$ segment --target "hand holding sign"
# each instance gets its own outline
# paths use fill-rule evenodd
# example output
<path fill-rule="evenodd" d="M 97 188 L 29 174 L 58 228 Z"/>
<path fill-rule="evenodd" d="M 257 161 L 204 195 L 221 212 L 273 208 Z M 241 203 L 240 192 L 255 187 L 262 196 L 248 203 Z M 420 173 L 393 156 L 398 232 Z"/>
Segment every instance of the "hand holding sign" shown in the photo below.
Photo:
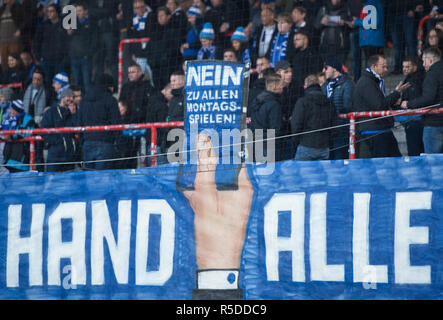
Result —
<path fill-rule="evenodd" d="M 212 148 L 212 143 L 208 136 L 202 133 L 197 136 L 198 159 L 197 172 L 195 180 L 195 190 L 183 192 L 195 213 L 194 221 L 195 229 L 197 264 L 199 269 L 238 269 L 240 265 L 241 254 L 245 237 L 245 233 L 251 205 L 253 190 L 245 168 L 240 169 L 238 184 L 238 190 L 228 191 L 218 191 L 215 182 L 215 171 L 218 160 L 218 152 Z"/>

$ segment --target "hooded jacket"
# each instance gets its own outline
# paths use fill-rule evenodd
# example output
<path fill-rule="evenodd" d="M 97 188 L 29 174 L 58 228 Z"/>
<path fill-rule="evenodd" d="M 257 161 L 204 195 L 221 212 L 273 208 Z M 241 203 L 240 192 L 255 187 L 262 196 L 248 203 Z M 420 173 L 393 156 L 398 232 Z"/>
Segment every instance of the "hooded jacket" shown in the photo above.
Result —
<path fill-rule="evenodd" d="M 291 123 L 291 129 L 293 134 L 296 134 L 324 128 L 328 128 L 335 125 L 336 121 L 336 114 L 335 109 L 331 102 L 323 93 L 319 85 L 312 85 L 305 90 L 305 95 L 297 101 L 292 112 Z M 302 145 L 306 147 L 317 148 L 325 148 L 329 147 L 330 139 L 333 134 L 334 133 L 330 130 L 319 131 L 319 132 L 294 136 L 294 141 L 296 145 Z"/>

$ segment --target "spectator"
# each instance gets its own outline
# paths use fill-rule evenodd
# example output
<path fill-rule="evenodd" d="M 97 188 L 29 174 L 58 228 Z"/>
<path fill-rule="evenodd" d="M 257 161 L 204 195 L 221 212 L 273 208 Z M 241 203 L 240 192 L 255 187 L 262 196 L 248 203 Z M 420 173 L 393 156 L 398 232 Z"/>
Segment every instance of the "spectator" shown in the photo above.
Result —
<path fill-rule="evenodd" d="M 349 40 L 350 48 L 352 59 L 352 69 L 354 81 L 358 80 L 361 74 L 361 51 L 359 43 L 359 28 L 352 23 L 348 23 L 349 31 Z M 356 1 L 348 1 L 348 8 L 352 22 L 360 18 L 360 14 L 363 8 L 363 0 L 358 0 Z"/>
<path fill-rule="evenodd" d="M 129 38 L 151 38 L 154 31 L 155 15 L 151 8 L 142 0 L 133 0 L 133 15 L 132 22 L 128 29 L 127 36 Z M 152 45 L 150 42 L 146 43 L 133 44 L 129 45 L 130 53 L 133 57 L 135 61 L 141 68 L 143 74 L 148 74 L 151 80 L 151 84 L 154 85 L 153 80 L 152 71 L 148 61 L 152 55 Z"/>
<path fill-rule="evenodd" d="M 392 93 L 387 96 L 383 78 L 386 73 L 388 68 L 386 60 L 382 55 L 376 55 L 370 57 L 368 61 L 368 68 L 362 72 L 362 75 L 356 84 L 353 95 L 352 104 L 353 111 L 361 112 L 362 111 L 378 111 L 391 109 L 399 98 L 401 93 L 411 85 L 400 82 Z M 373 158 L 382 157 L 397 157 L 401 156 L 396 139 L 391 129 L 394 124 L 394 120 L 390 117 L 362 123 L 357 125 L 357 130 L 361 136 L 365 139 Z M 361 118 L 362 121 L 369 118 Z"/>
<path fill-rule="evenodd" d="M 234 31 L 236 27 L 240 26 L 241 21 L 240 17 L 240 13 L 235 1 L 227 0 L 210 0 L 211 5 L 210 9 L 206 12 L 204 21 L 211 23 L 213 28 L 216 41 L 215 45 L 221 49 L 219 50 L 223 50 L 229 46 L 230 40 L 230 32 Z"/>
<path fill-rule="evenodd" d="M 177 0 L 166 0 L 165 7 L 166 7 L 170 10 L 171 14 L 170 25 L 171 23 L 171 28 L 175 30 L 176 34 L 178 35 L 180 39 L 186 36 L 187 18 L 185 13 L 182 8 L 179 4 Z"/>
<path fill-rule="evenodd" d="M 59 6 L 52 4 L 46 8 L 47 19 L 37 28 L 33 43 L 33 52 L 37 60 L 44 71 L 46 81 L 45 85 L 49 87 L 54 76 L 64 70 L 63 61 L 68 51 L 67 35 L 62 26 L 62 22 L 59 17 L 60 11 Z"/>
<path fill-rule="evenodd" d="M 61 172 L 73 170 L 75 167 L 74 161 L 77 147 L 73 133 L 64 133 L 62 134 L 49 134 L 43 136 L 48 147 L 48 152 L 46 170 L 48 172 Z M 41 128 L 51 128 L 72 127 L 76 126 L 75 120 L 68 106 L 74 104 L 72 90 L 68 88 L 62 92 L 59 105 L 48 109 L 44 112 L 41 124 Z"/>
<path fill-rule="evenodd" d="M 112 95 L 115 85 L 112 76 L 106 74 L 99 76 L 95 85 L 89 89 L 81 103 L 78 116 L 78 126 L 113 125 L 121 123 L 117 101 Z M 105 160 L 114 158 L 114 143 L 119 134 L 118 132 L 86 132 L 82 134 L 82 160 L 86 162 L 85 167 L 89 169 L 104 170 L 113 168 L 112 162 Z"/>
<path fill-rule="evenodd" d="M 197 57 L 198 51 L 201 46 L 200 44 L 199 37 L 202 22 L 201 15 L 201 11 L 199 6 L 193 5 L 187 12 L 187 16 L 190 27 L 187 34 L 186 38 L 186 42 L 182 44 L 180 50 L 182 54 L 183 60 L 195 60 Z"/>
<path fill-rule="evenodd" d="M 125 133 L 132 130 L 125 130 L 116 138 L 114 152 L 116 158 L 121 160 L 114 161 L 114 169 L 132 169 L 137 167 L 137 158 L 134 157 L 134 152 L 133 148 L 136 137 Z M 130 109 L 128 101 L 120 99 L 118 102 L 118 106 L 122 124 L 129 124 L 131 118 Z"/>
<path fill-rule="evenodd" d="M 228 48 L 224 50 L 223 59 L 223 61 L 238 62 L 238 58 L 236 52 L 233 48 Z"/>
<path fill-rule="evenodd" d="M 305 79 L 309 74 L 314 74 L 322 70 L 322 63 L 321 59 L 319 55 L 313 48 L 310 44 L 310 40 L 308 35 L 305 32 L 301 31 L 294 35 L 293 39 L 294 45 L 294 51 L 293 55 L 289 58 L 293 67 L 293 83 L 294 93 L 297 97 L 301 97 L 303 94 L 303 88 L 304 84 L 301 79 Z"/>
<path fill-rule="evenodd" d="M 423 64 L 424 68 L 427 72 L 423 83 L 422 92 L 421 96 L 409 101 L 403 101 L 401 106 L 404 108 L 409 108 L 413 109 L 417 108 L 421 108 L 432 105 L 441 103 L 443 100 L 443 64 L 441 60 L 441 51 L 436 48 L 427 48 L 423 54 Z M 426 154 L 443 153 L 443 115 L 439 114 L 434 115 L 423 115 L 423 126 L 424 124 L 423 137 L 424 150 Z"/>
<path fill-rule="evenodd" d="M 83 94 L 81 88 L 75 85 L 73 85 L 69 88 L 73 91 L 74 95 L 74 103 L 77 107 L 77 109 L 80 105 L 83 97 Z"/>
<path fill-rule="evenodd" d="M 117 16 L 119 0 L 88 0 L 89 7 L 88 11 L 91 19 L 96 21 L 98 33 L 97 38 L 97 49 L 94 54 L 94 75 L 93 79 L 95 79 L 95 75 L 99 75 L 105 72 L 105 71 L 112 75 L 115 80 L 118 74 L 117 69 L 117 53 L 119 32 Z"/>
<path fill-rule="evenodd" d="M 0 130 L 4 130 L 2 128 L 2 124 L 4 119 L 9 117 L 9 108 L 14 94 L 12 89 L 10 88 L 4 88 L 0 89 Z M 0 167 L 0 174 L 10 172 L 3 166 L 4 162 L 3 154 L 5 143 L 6 142 L 0 141 L 0 164 L 2 164 Z"/>
<path fill-rule="evenodd" d="M 289 62 L 285 60 L 281 60 L 276 64 L 275 68 L 275 72 L 281 76 L 283 83 L 283 91 L 281 95 L 280 101 L 281 103 L 282 121 L 281 135 L 290 135 L 290 119 L 292 110 L 298 98 L 294 86 L 292 79 L 293 79 L 293 75 L 292 68 Z M 282 149 L 280 153 L 280 160 L 288 160 L 292 158 L 295 152 L 291 138 L 283 138 L 279 143 Z"/>
<path fill-rule="evenodd" d="M 416 115 L 412 115 L 408 116 L 398 116 L 393 118 L 404 126 L 405 130 L 407 147 L 409 156 L 418 156 L 424 152 L 423 141 L 423 126 L 420 120 L 422 116 Z M 418 59 L 415 55 L 410 57 L 406 57 L 402 64 L 403 66 L 403 75 L 405 76 L 404 83 L 410 83 L 411 85 L 402 95 L 402 101 L 408 101 L 420 97 L 422 93 L 422 87 L 425 75 L 424 70 L 418 68 Z"/>
<path fill-rule="evenodd" d="M 316 75 L 309 75 L 304 82 L 305 95 L 297 101 L 292 112 L 291 125 L 292 133 L 295 134 L 294 141 L 296 148 L 295 160 L 329 160 L 329 144 L 333 133 L 329 130 L 318 131 L 314 133 L 300 134 L 319 129 L 329 128 L 335 125 L 336 113 L 332 104 L 323 93 L 319 85 Z"/>
<path fill-rule="evenodd" d="M 443 31 L 435 28 L 429 31 L 426 37 L 426 45 L 425 49 L 431 47 L 437 48 L 441 50 L 440 51 L 443 49 Z"/>
<path fill-rule="evenodd" d="M 5 136 L 6 142 L 3 152 L 3 156 L 6 167 L 11 173 L 16 172 L 29 171 L 29 142 L 16 143 L 12 141 L 23 138 L 29 135 L 15 135 L 9 136 Z M 35 128 L 35 123 L 33 119 L 30 115 L 26 114 L 23 108 L 23 104 L 21 100 L 13 100 L 9 107 L 9 116 L 4 117 L 1 128 L 3 130 L 10 130 L 31 129 Z"/>
<path fill-rule="evenodd" d="M 24 74 L 25 72 L 25 77 L 24 86 L 27 87 L 32 80 L 32 76 L 34 69 L 35 71 L 36 66 L 33 60 L 32 54 L 28 51 L 24 51 L 20 53 L 20 58 L 22 62 L 23 68 Z"/>
<path fill-rule="evenodd" d="M 22 48 L 21 37 L 24 31 L 27 27 L 27 21 L 24 16 L 25 14 L 22 5 L 14 0 L 3 0 L 3 4 L 0 8 L 0 57 L 2 64 L 2 71 L 6 73 L 7 67 L 4 62 L 11 53 L 20 53 Z"/>
<path fill-rule="evenodd" d="M 287 52 L 288 40 L 292 38 L 293 32 L 291 31 L 292 27 L 292 18 L 290 14 L 286 13 L 281 13 L 277 19 L 278 25 L 278 31 L 273 40 L 271 46 L 270 58 L 271 66 L 274 67 L 278 61 L 287 59 Z"/>
<path fill-rule="evenodd" d="M 293 32 L 294 34 L 300 31 L 304 31 L 309 37 L 311 39 L 314 41 L 312 44 L 314 47 L 318 47 L 318 43 L 316 42 L 315 41 L 314 34 L 314 30 L 313 26 L 306 21 L 307 11 L 304 7 L 300 6 L 298 6 L 293 9 L 291 14 L 293 22 Z M 294 49 L 292 40 L 289 43 L 289 51 L 293 50 Z"/>
<path fill-rule="evenodd" d="M 235 51 L 237 57 L 237 61 L 238 61 L 245 64 L 251 63 L 251 54 L 248 45 L 248 40 L 244 32 L 244 31 L 243 27 L 238 27 L 235 31 L 231 37 L 231 41 L 232 47 Z"/>
<path fill-rule="evenodd" d="M 173 96 L 169 104 L 168 117 L 168 121 L 174 122 L 175 121 L 184 121 L 184 94 L 185 76 L 182 71 L 177 71 L 172 73 L 170 79 L 171 88 L 171 92 Z"/>
<path fill-rule="evenodd" d="M 20 83 L 23 85 L 26 79 L 26 76 L 20 56 L 18 53 L 12 53 L 8 55 L 7 65 L 8 63 L 8 70 L 3 75 L 2 83 L 5 84 Z M 17 93 L 21 92 L 24 90 L 20 89 L 18 89 Z"/>
<path fill-rule="evenodd" d="M 250 29 L 251 34 L 255 37 L 261 34 L 261 26 L 264 25 L 263 20 L 263 11 L 267 10 L 271 11 L 273 16 L 277 15 L 277 16 L 281 13 L 280 9 L 276 5 L 275 0 L 262 0 L 258 1 L 252 6 L 250 15 L 251 17 L 250 21 L 247 26 L 247 29 Z M 274 22 L 274 17 L 271 21 Z M 277 28 L 277 25 L 274 26 Z"/>
<path fill-rule="evenodd" d="M 68 88 L 69 88 L 69 78 L 67 74 L 63 72 L 59 73 L 53 78 L 52 87 L 54 89 L 54 93 L 52 95 L 52 99 L 50 103 L 51 106 L 57 106 L 59 103 L 62 91 Z"/>
<path fill-rule="evenodd" d="M 25 112 L 34 118 L 37 125 L 39 125 L 42 119 L 43 115 L 45 109 L 50 106 L 51 98 L 51 91 L 46 88 L 44 84 L 45 75 L 43 70 L 38 66 L 34 71 L 32 75 L 32 81 L 26 90 L 24 97 L 23 103 Z"/>
<path fill-rule="evenodd" d="M 71 60 L 71 66 L 75 84 L 79 86 L 84 90 L 90 87 L 92 68 L 93 56 L 96 51 L 97 45 L 97 38 L 98 36 L 97 25 L 93 18 L 89 20 L 88 7 L 85 1 L 79 1 L 76 5 L 77 25 L 77 29 L 69 29 L 67 30 L 69 41 L 69 56 Z"/>
<path fill-rule="evenodd" d="M 282 124 L 282 116 L 280 100 L 280 96 L 283 91 L 283 81 L 280 75 L 275 73 L 272 73 L 266 76 L 266 90 L 259 94 L 255 100 L 250 104 L 251 112 L 251 119 L 250 128 L 253 132 L 254 137 L 253 140 L 263 140 L 263 142 L 254 142 L 253 162 L 261 161 L 262 160 L 256 157 L 258 154 L 257 149 L 260 143 L 263 145 L 263 156 L 268 159 L 274 154 L 275 161 L 280 161 L 281 144 L 279 139 L 267 142 L 269 130 L 273 130 L 275 138 L 281 136 Z M 257 135 L 257 129 L 263 129 L 263 138 Z M 271 147 L 275 145 L 275 149 Z"/>
<path fill-rule="evenodd" d="M 205 23 L 199 35 L 200 40 L 201 44 L 201 47 L 197 54 L 197 60 L 212 60 L 216 59 L 217 53 L 217 49 L 215 45 L 213 45 L 214 39 L 214 31 L 212 27 L 211 23 Z"/>
<path fill-rule="evenodd" d="M 335 113 L 348 113 L 352 109 L 351 104 L 354 87 L 354 84 L 352 80 L 347 74 L 343 72 L 342 64 L 337 58 L 330 58 L 325 61 L 323 71 L 325 75 L 326 82 L 322 87 L 323 92 L 331 102 L 335 109 Z M 348 151 L 349 137 L 349 131 L 347 127 L 342 127 L 336 130 L 336 135 L 331 146 L 333 147 L 330 156 L 330 160 L 345 159 L 349 157 Z M 346 124 L 349 121 L 342 119 L 337 120 L 337 124 L 342 125 Z"/>
<path fill-rule="evenodd" d="M 276 35 L 278 31 L 277 24 L 274 20 L 275 16 L 274 11 L 268 8 L 266 8 L 261 11 L 261 23 L 259 26 L 255 35 L 253 34 L 252 52 L 253 56 L 253 60 L 256 61 L 258 57 L 262 57 L 265 56 L 270 57 L 272 41 Z"/>
<path fill-rule="evenodd" d="M 327 0 L 326 5 L 322 7 L 318 13 L 315 25 L 317 29 L 321 30 L 319 47 L 323 60 L 324 60 L 330 57 L 338 57 L 339 60 L 344 61 L 345 59 L 345 44 L 346 38 L 345 21 L 348 21 L 350 17 L 348 15 L 344 1 L 340 0 Z"/>
<path fill-rule="evenodd" d="M 256 59 L 256 78 L 251 76 L 251 84 L 249 92 L 248 103 L 252 103 L 258 95 L 266 89 L 265 82 L 265 70 L 268 70 L 270 67 L 270 62 L 268 57 L 263 56 Z M 248 117 L 250 114 L 251 108 L 248 108 Z M 276 70 L 271 70 L 274 72 Z"/>
<path fill-rule="evenodd" d="M 401 74 L 401 64 L 404 57 L 405 46 L 406 48 L 406 56 L 415 56 L 417 53 L 417 47 L 416 43 L 417 35 L 417 29 L 415 25 L 415 19 L 416 0 L 391 0 L 387 2 L 387 7 L 386 14 L 389 19 L 391 33 L 394 46 L 394 74 Z"/>
<path fill-rule="evenodd" d="M 377 21 L 377 25 L 373 28 L 365 28 L 364 23 L 364 19 L 362 18 L 354 20 L 350 23 L 350 27 L 358 26 L 359 34 L 359 45 L 364 53 L 366 61 L 370 58 L 369 57 L 380 53 L 385 45 L 384 28 L 384 14 L 383 7 L 380 0 L 365 0 L 364 2 L 362 11 L 360 17 L 367 17 L 370 6 L 376 7 L 376 12 L 370 12 L 371 14 L 375 14 L 374 21 Z M 367 62 L 364 66 L 368 67 Z"/>

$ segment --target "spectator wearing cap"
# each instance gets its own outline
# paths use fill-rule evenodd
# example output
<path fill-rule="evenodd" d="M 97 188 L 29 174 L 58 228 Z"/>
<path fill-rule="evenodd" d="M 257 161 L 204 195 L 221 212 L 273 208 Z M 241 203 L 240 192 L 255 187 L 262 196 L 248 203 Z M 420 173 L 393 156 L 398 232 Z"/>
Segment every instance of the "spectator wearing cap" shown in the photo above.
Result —
<path fill-rule="evenodd" d="M 201 29 L 202 21 L 201 10 L 198 5 L 194 5 L 189 8 L 186 14 L 188 22 L 190 26 L 186 38 L 186 42 L 182 44 L 180 49 L 182 56 L 184 60 L 192 60 L 196 59 L 199 50 L 201 46 L 199 38 L 199 34 Z"/>
<path fill-rule="evenodd" d="M 244 32 L 244 28 L 242 27 L 238 27 L 235 31 L 231 37 L 231 41 L 232 47 L 235 51 L 237 56 L 237 60 L 245 64 L 251 63 L 251 54 L 250 52 L 248 40 Z"/>
<path fill-rule="evenodd" d="M 199 35 L 200 41 L 201 43 L 201 47 L 197 54 L 197 60 L 211 60 L 216 59 L 216 52 L 217 48 L 216 47 L 213 43 L 214 43 L 214 30 L 211 23 L 205 23 Z"/>
<path fill-rule="evenodd" d="M 72 170 L 75 168 L 75 155 L 77 151 L 77 147 L 73 133 L 64 133 L 60 134 L 42 135 L 48 148 L 46 171 L 49 172 L 62 172 Z M 69 88 L 63 90 L 60 96 L 60 103 L 56 106 L 48 109 L 44 112 L 41 124 L 41 128 L 53 128 L 72 127 L 76 126 L 76 122 L 68 107 L 74 103 L 73 91 Z"/>
<path fill-rule="evenodd" d="M 99 126 L 120 124 L 121 120 L 117 100 L 112 96 L 115 86 L 114 79 L 109 74 L 104 74 L 98 76 L 94 85 L 86 93 L 82 100 L 78 114 L 78 126 Z M 112 169 L 113 166 L 112 161 L 102 161 L 114 158 L 114 143 L 120 132 L 86 132 L 81 135 L 82 147 L 82 160 L 86 162 L 85 167 L 89 169 L 101 170 Z"/>
<path fill-rule="evenodd" d="M 278 25 L 278 31 L 273 40 L 271 46 L 270 58 L 271 66 L 274 67 L 278 61 L 287 59 L 287 54 L 288 40 L 292 38 L 293 34 L 292 27 L 293 22 L 290 13 L 281 13 L 277 19 Z"/>
<path fill-rule="evenodd" d="M 3 154 L 4 162 L 9 172 L 20 172 L 29 170 L 29 142 L 14 143 L 12 140 L 20 139 L 30 135 L 16 135 L 5 136 L 6 143 L 4 147 Z M 8 130 L 31 129 L 35 128 L 35 123 L 32 117 L 24 111 L 22 100 L 14 100 L 9 106 L 9 115 L 3 119 L 1 126 L 1 130 Z"/>
<path fill-rule="evenodd" d="M 347 74 L 343 72 L 342 63 L 336 58 L 329 58 L 325 61 L 323 70 L 326 80 L 322 87 L 323 92 L 332 103 L 335 109 L 336 113 L 347 113 L 351 111 L 351 106 L 354 84 L 351 78 Z M 338 129 L 331 145 L 331 153 L 330 158 L 331 160 L 342 159 L 347 159 L 349 156 L 348 150 L 349 140 L 349 131 L 347 127 L 343 127 Z M 345 124 L 348 122 L 343 119 L 339 119 L 338 124 Z"/>
<path fill-rule="evenodd" d="M 68 75 L 64 72 L 61 72 L 54 76 L 53 80 L 52 81 L 52 89 L 53 87 L 55 93 L 54 94 L 50 103 L 51 106 L 55 106 L 58 105 L 62 91 L 69 87 L 69 79 Z"/>
<path fill-rule="evenodd" d="M 54 4 L 47 5 L 46 12 L 47 18 L 38 26 L 34 37 L 33 46 L 33 52 L 36 59 L 40 64 L 44 71 L 46 76 L 46 86 L 50 87 L 51 83 L 50 82 L 55 75 L 63 71 L 63 62 L 68 51 L 67 38 L 66 32 L 62 25 L 62 21 L 59 16 L 60 14 L 60 9 L 58 5 Z"/>
<path fill-rule="evenodd" d="M 274 19 L 275 18 L 275 14 L 273 10 L 268 8 L 261 9 L 260 18 L 260 24 L 257 26 L 256 31 L 251 31 L 252 37 L 252 50 L 253 60 L 256 61 L 258 57 L 266 56 L 270 58 L 271 47 L 271 43 L 278 31 L 277 24 Z"/>
<path fill-rule="evenodd" d="M 324 130 L 302 135 L 296 135 L 301 133 L 329 128 L 335 125 L 336 117 L 336 112 L 331 102 L 323 93 L 318 83 L 318 79 L 316 75 L 309 75 L 304 82 L 305 95 L 297 101 L 292 112 L 291 125 L 292 133 L 295 134 L 294 141 L 296 148 L 295 160 L 328 160 L 330 151 L 329 148 L 331 137 L 333 133 L 331 130 Z"/>

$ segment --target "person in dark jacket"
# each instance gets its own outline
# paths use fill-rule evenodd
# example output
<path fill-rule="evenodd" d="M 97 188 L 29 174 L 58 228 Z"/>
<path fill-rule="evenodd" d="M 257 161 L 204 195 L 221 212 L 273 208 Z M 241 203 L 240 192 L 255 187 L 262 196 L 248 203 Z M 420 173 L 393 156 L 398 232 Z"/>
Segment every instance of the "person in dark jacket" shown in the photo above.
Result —
<path fill-rule="evenodd" d="M 277 24 L 274 20 L 275 14 L 273 10 L 266 8 L 261 11 L 261 24 L 257 30 L 257 33 L 253 36 L 251 49 L 252 56 L 252 60 L 255 62 L 260 57 L 266 56 L 269 59 L 271 52 L 272 46 L 272 42 L 276 35 L 278 31 Z"/>
<path fill-rule="evenodd" d="M 87 2 L 79 1 L 76 5 L 77 25 L 77 29 L 69 29 L 67 30 L 69 41 L 69 54 L 71 61 L 71 67 L 74 79 L 74 83 L 83 89 L 88 89 L 91 83 L 92 63 L 93 56 L 96 51 L 98 34 L 96 21 L 89 18 Z"/>
<path fill-rule="evenodd" d="M 62 22 L 59 16 L 60 14 L 60 9 L 55 3 L 48 6 L 46 11 L 48 20 L 46 20 L 37 28 L 33 43 L 33 52 L 36 59 L 40 64 L 44 71 L 46 80 L 45 85 L 49 87 L 54 76 L 59 73 L 64 71 L 63 61 L 68 51 L 67 35 L 62 26 Z"/>
<path fill-rule="evenodd" d="M 250 104 L 251 112 L 251 122 L 249 127 L 253 132 L 254 140 L 260 140 L 253 143 L 253 162 L 262 162 L 261 156 L 268 161 L 280 161 L 281 157 L 281 144 L 280 139 L 273 140 L 272 133 L 270 136 L 268 130 L 273 130 L 275 138 L 281 136 L 283 126 L 280 96 L 283 91 L 284 84 L 280 75 L 276 73 L 271 73 L 266 76 L 266 90 L 259 94 L 255 100 Z M 263 153 L 258 152 L 261 144 L 263 147 Z M 259 135 L 257 130 L 263 130 L 263 134 Z M 272 140 L 267 141 L 268 138 Z"/>
<path fill-rule="evenodd" d="M 11 136 L 6 136 L 6 143 L 4 147 L 3 154 L 4 163 L 6 166 L 10 173 L 28 171 L 29 169 L 29 142 L 16 143 L 10 140 L 20 139 L 29 135 L 13 135 Z M 1 130 L 31 129 L 35 128 L 35 123 L 32 117 L 24 112 L 22 100 L 15 100 L 10 104 L 9 111 L 9 115 L 5 116 L 1 124 Z"/>
<path fill-rule="evenodd" d="M 387 63 L 385 58 L 380 55 L 374 55 L 369 58 L 368 63 L 368 68 L 362 72 L 362 74 L 355 87 L 352 99 L 352 111 L 380 111 L 392 109 L 399 98 L 401 93 L 411 85 L 400 82 L 392 93 L 387 95 L 385 89 L 383 77 L 387 71 Z M 357 130 L 368 145 L 372 157 L 397 157 L 401 156 L 396 139 L 391 129 L 394 127 L 394 121 L 392 117 L 382 118 L 383 119 L 362 118 L 358 121 L 371 120 L 357 125 Z"/>
<path fill-rule="evenodd" d="M 121 118 L 119 112 L 117 101 L 112 95 L 115 87 L 113 77 L 107 74 L 103 74 L 97 78 L 96 85 L 90 88 L 82 100 L 78 114 L 78 126 L 85 126 L 112 125 L 121 123 Z M 82 134 L 82 142 L 83 159 L 86 168 L 100 170 L 111 169 L 113 166 L 111 161 L 100 161 L 114 158 L 114 144 L 116 137 L 121 133 L 114 131 L 109 132 L 86 132 Z"/>
<path fill-rule="evenodd" d="M 309 131 L 332 127 L 335 125 L 336 115 L 335 109 L 331 102 L 323 93 L 318 83 L 318 79 L 316 75 L 309 75 L 305 80 L 304 85 L 305 91 L 305 95 L 297 101 L 292 112 L 291 123 L 291 130 L 294 135 L 294 143 L 296 146 L 295 160 L 329 160 L 329 149 L 330 141 L 333 133 L 330 129 L 313 133 L 301 134 Z"/>
<path fill-rule="evenodd" d="M 248 102 L 250 103 L 255 100 L 256 97 L 262 92 L 266 90 L 265 79 L 266 70 L 271 70 L 273 73 L 276 70 L 270 68 L 270 62 L 268 57 L 264 56 L 258 58 L 255 63 L 256 67 L 256 74 L 251 75 L 251 83 L 249 93 Z M 250 115 L 250 110 L 252 109 L 248 108 L 248 118 Z"/>
<path fill-rule="evenodd" d="M 7 72 L 3 74 L 2 84 L 9 84 L 18 83 L 22 84 L 22 88 L 14 88 L 14 90 L 16 97 L 22 99 L 24 93 L 23 89 L 23 85 L 26 80 L 26 75 L 20 57 L 19 53 L 12 53 L 8 55 L 8 68 Z"/>
<path fill-rule="evenodd" d="M 406 137 L 407 148 L 409 156 L 418 156 L 424 152 L 423 139 L 423 126 L 420 115 L 410 115 L 406 116 L 400 116 L 394 117 L 394 121 L 400 122 L 404 126 Z M 405 57 L 403 64 L 403 73 L 405 77 L 404 82 L 412 84 L 402 95 L 402 101 L 408 101 L 420 97 L 422 93 L 422 87 L 425 75 L 424 70 L 418 68 L 418 58 L 415 56 Z"/>
<path fill-rule="evenodd" d="M 351 102 L 354 88 L 354 84 L 351 78 L 347 74 L 343 72 L 342 64 L 337 58 L 330 58 L 325 61 L 323 71 L 325 74 L 326 81 L 322 87 L 323 92 L 332 103 L 335 109 L 336 113 L 348 113 L 351 109 Z M 343 159 L 347 159 L 349 156 L 348 152 L 349 136 L 349 127 L 342 127 L 336 130 L 336 135 L 333 141 L 330 156 L 330 160 Z M 342 125 L 348 123 L 348 121 L 344 119 L 338 119 L 337 124 Z"/>
<path fill-rule="evenodd" d="M 401 106 L 406 109 L 409 108 L 413 109 L 417 108 L 421 108 L 437 104 L 441 107 L 441 103 L 443 102 L 443 63 L 441 60 L 441 51 L 437 48 L 427 48 L 423 54 L 423 65 L 427 73 L 423 83 L 422 92 L 421 96 L 409 101 L 403 101 Z M 443 153 L 443 115 L 439 114 L 434 115 L 423 115 L 423 125 L 424 123 L 423 137 L 424 149 L 425 153 Z"/>
<path fill-rule="evenodd" d="M 48 152 L 46 170 L 48 172 L 62 172 L 72 170 L 76 167 L 74 163 L 76 151 L 77 148 L 74 135 L 73 133 L 64 133 L 62 134 L 54 134 L 44 135 L 43 137 L 48 147 Z M 44 112 L 41 124 L 41 128 L 51 128 L 72 127 L 76 126 L 76 122 L 69 109 L 69 104 L 73 104 L 73 94 L 72 90 L 68 88 L 62 92 L 59 106 L 49 108 Z"/>

